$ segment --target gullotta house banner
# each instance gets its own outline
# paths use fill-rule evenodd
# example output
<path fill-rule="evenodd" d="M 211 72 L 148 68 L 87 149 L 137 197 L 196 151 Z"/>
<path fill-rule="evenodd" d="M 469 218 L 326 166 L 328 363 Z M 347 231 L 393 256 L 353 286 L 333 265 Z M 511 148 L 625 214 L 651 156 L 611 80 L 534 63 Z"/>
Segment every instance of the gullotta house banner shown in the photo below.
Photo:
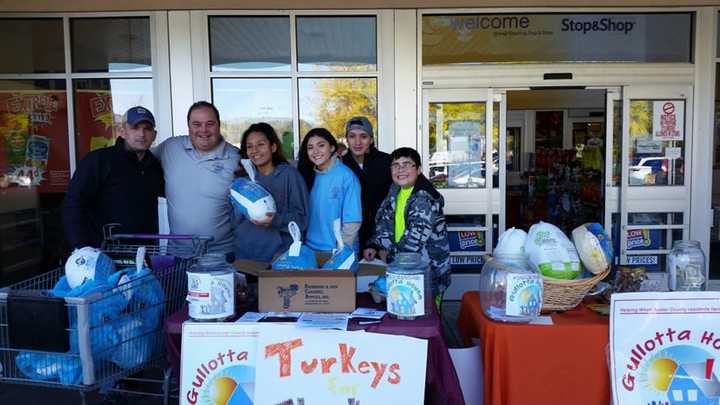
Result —
<path fill-rule="evenodd" d="M 720 292 L 677 292 L 673 293 L 634 293 L 613 295 L 610 331 L 611 378 L 614 404 L 663 405 L 716 405 L 720 403 L 720 328 Z"/>

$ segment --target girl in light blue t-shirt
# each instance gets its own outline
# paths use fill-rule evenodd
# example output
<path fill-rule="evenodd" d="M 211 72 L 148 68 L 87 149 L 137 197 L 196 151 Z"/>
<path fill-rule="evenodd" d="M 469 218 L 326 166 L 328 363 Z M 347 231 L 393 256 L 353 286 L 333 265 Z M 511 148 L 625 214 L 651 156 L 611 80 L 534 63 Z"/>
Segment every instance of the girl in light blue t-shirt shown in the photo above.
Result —
<path fill-rule="evenodd" d="M 315 251 L 330 252 L 337 246 L 333 231 L 333 222 L 339 218 L 342 225 L 342 239 L 345 244 L 353 247 L 358 254 L 357 236 L 362 220 L 360 185 L 359 181 L 352 171 L 339 160 L 336 155 L 337 141 L 327 129 L 321 128 L 314 128 L 305 135 L 300 149 L 298 167 L 310 191 L 309 198 L 310 212 L 307 233 L 305 240 L 307 245 Z"/>

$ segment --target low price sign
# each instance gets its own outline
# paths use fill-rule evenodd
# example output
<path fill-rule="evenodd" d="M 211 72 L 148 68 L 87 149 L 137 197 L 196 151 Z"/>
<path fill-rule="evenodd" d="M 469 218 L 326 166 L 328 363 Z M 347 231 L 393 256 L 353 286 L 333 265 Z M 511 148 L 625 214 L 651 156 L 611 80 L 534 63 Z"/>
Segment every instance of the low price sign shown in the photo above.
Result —
<path fill-rule="evenodd" d="M 720 322 L 720 292 L 676 292 L 672 293 L 639 293 L 617 294 L 612 295 L 610 327 L 611 380 L 614 403 L 618 405 L 631 404 L 681 405 L 688 404 L 718 404 L 720 399 Z"/>
<path fill-rule="evenodd" d="M 293 326 L 269 325 L 259 333 L 256 373 L 255 404 L 307 405 L 334 404 L 358 405 L 363 404 L 422 404 L 424 400 L 424 391 L 427 349 L 427 342 L 420 339 L 398 336 L 360 332 L 302 331 Z"/>

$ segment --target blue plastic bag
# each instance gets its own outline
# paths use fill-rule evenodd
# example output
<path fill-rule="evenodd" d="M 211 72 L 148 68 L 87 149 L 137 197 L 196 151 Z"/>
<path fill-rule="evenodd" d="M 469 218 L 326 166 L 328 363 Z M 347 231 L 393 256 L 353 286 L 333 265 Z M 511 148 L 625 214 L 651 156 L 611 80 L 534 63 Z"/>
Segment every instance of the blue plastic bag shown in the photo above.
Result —
<path fill-rule="evenodd" d="M 15 362 L 19 370 L 27 377 L 34 380 L 47 381 L 57 381 L 64 385 L 73 385 L 81 383 L 82 374 L 82 370 L 79 357 L 65 354 L 60 354 L 28 352 L 21 352 L 15 357 Z"/>
<path fill-rule="evenodd" d="M 109 323 L 121 316 L 127 304 L 126 298 L 121 294 L 117 294 L 112 291 L 113 286 L 105 280 L 99 281 L 88 279 L 78 287 L 70 288 L 65 277 L 61 278 L 50 293 L 57 297 L 89 297 L 99 293 L 103 297 L 89 304 L 88 314 L 89 312 L 90 344 L 95 360 L 102 360 L 107 349 L 120 342 L 117 335 L 112 328 L 108 327 Z M 70 327 L 70 352 L 78 353 L 78 338 L 77 311 L 71 309 L 69 313 Z"/>
<path fill-rule="evenodd" d="M 318 263 L 314 251 L 302 244 L 301 240 L 301 236 L 299 228 L 295 222 L 290 222 L 288 226 L 289 232 L 294 241 L 287 251 L 283 253 L 272 262 L 272 269 L 279 270 L 318 269 Z"/>
<path fill-rule="evenodd" d="M 149 360 L 159 347 L 157 343 L 165 304 L 165 294 L 159 282 L 149 269 L 145 268 L 134 271 L 130 268 L 123 271 L 124 275 L 118 278 L 118 289 L 128 300 L 127 311 L 128 315 L 117 321 L 113 324 L 113 328 L 118 337 L 121 344 L 113 350 L 110 360 L 122 368 L 130 368 L 138 366 Z"/>
<path fill-rule="evenodd" d="M 357 273 L 358 265 L 358 261 L 354 250 L 350 246 L 344 245 L 341 233 L 341 223 L 340 219 L 336 219 L 333 223 L 333 229 L 336 240 L 337 246 L 334 250 L 331 258 L 325 262 L 322 268 L 332 270 L 350 270 Z"/>
<path fill-rule="evenodd" d="M 66 277 L 62 276 L 50 292 L 54 297 L 89 297 L 99 293 L 103 297 L 90 304 L 88 310 L 89 314 L 90 344 L 94 362 L 98 364 L 112 355 L 112 348 L 120 343 L 120 337 L 111 323 L 120 317 L 128 302 L 122 294 L 116 294 L 111 291 L 113 287 L 105 280 L 85 279 L 83 283 L 77 287 L 71 288 Z M 46 381 L 57 381 L 64 385 L 71 385 L 80 384 L 82 380 L 82 367 L 79 355 L 78 328 L 77 310 L 69 309 L 70 337 L 70 349 L 67 354 L 55 353 L 21 352 L 15 359 L 15 363 L 23 374 L 32 379 Z"/>

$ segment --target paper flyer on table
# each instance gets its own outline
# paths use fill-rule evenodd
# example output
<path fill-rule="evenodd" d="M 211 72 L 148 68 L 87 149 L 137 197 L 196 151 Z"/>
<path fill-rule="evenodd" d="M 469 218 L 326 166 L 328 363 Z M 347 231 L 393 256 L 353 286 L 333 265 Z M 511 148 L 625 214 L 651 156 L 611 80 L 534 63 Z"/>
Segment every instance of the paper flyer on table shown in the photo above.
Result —
<path fill-rule="evenodd" d="M 236 320 L 236 323 L 250 323 L 257 322 L 265 317 L 265 314 L 256 312 L 249 311 L 245 313 L 240 317 L 240 318 Z"/>
<path fill-rule="evenodd" d="M 297 328 L 304 328 L 327 329 L 347 330 L 347 327 L 349 318 L 349 314 L 343 313 L 313 313 L 305 312 L 297 319 Z"/>
<path fill-rule="evenodd" d="M 355 311 L 351 313 L 351 318 L 362 318 L 375 319 L 380 320 L 386 315 L 386 311 L 379 310 L 371 308 L 361 308 L 356 309 Z"/>

